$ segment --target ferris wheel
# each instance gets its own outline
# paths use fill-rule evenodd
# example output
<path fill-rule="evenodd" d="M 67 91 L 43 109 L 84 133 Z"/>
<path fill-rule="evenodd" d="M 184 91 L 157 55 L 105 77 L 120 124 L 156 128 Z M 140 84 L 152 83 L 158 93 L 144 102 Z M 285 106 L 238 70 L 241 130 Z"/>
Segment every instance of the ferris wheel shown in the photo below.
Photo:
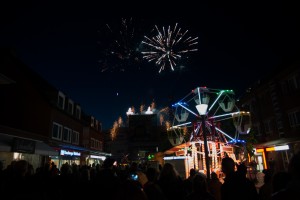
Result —
<path fill-rule="evenodd" d="M 203 141 L 203 130 L 206 130 L 206 137 L 207 141 L 215 142 L 219 142 L 227 144 L 245 143 L 245 141 L 239 138 L 241 134 L 249 134 L 251 127 L 250 112 L 240 111 L 236 104 L 235 95 L 234 91 L 232 90 L 213 89 L 205 87 L 197 87 L 189 93 L 182 99 L 176 103 L 172 105 L 174 111 L 174 115 L 172 125 L 168 129 L 168 136 L 170 143 L 174 146 L 190 141 Z M 204 108 L 204 112 L 200 110 Z"/>

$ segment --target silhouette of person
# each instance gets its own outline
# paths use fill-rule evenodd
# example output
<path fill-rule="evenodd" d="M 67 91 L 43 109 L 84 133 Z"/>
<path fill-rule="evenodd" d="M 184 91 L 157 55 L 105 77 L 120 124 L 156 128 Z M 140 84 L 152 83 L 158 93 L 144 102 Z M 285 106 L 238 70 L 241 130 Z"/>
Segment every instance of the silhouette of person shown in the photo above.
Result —
<path fill-rule="evenodd" d="M 224 183 L 222 184 L 221 191 L 221 199 L 224 200 L 236 200 L 240 199 L 249 200 L 258 199 L 258 194 L 255 187 L 254 183 L 249 180 L 246 176 L 247 172 L 247 167 L 243 164 L 241 164 L 237 166 L 237 170 L 235 173 L 235 163 L 233 159 L 229 157 L 224 157 L 222 160 L 222 170 L 225 175 Z"/>
<path fill-rule="evenodd" d="M 194 176 L 192 179 L 192 191 L 191 193 L 187 195 L 186 200 L 196 200 L 200 199 L 211 200 L 215 200 L 214 196 L 210 193 L 208 189 L 207 178 L 205 175 L 199 173 L 195 175 Z"/>
<path fill-rule="evenodd" d="M 221 188 L 222 184 L 218 177 L 218 175 L 214 172 L 211 173 L 211 178 L 208 182 L 208 187 L 210 192 L 214 197 L 217 200 L 221 200 Z"/>
<path fill-rule="evenodd" d="M 300 151 L 297 152 L 297 153 L 293 155 L 289 163 L 288 168 L 288 172 L 291 178 L 289 182 L 287 183 L 286 187 L 276 193 L 272 195 L 271 199 L 274 200 L 282 200 L 280 199 L 288 200 L 297 198 L 300 194 Z"/>

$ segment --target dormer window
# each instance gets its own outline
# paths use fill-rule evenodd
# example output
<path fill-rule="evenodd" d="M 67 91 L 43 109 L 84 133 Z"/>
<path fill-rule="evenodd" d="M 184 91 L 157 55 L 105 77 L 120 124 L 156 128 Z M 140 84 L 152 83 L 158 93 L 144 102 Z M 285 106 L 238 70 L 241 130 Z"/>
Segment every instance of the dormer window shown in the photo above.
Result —
<path fill-rule="evenodd" d="M 94 117 L 91 116 L 91 127 L 94 127 L 94 119 L 95 121 Z"/>
<path fill-rule="evenodd" d="M 61 92 L 59 91 L 58 95 L 58 99 L 57 104 L 59 108 L 64 109 L 65 103 L 65 95 Z"/>
<path fill-rule="evenodd" d="M 98 129 L 100 131 L 102 131 L 102 124 L 103 123 L 99 122 Z"/>
<path fill-rule="evenodd" d="M 73 114 L 74 102 L 73 101 L 69 99 L 68 102 L 68 114 L 69 112 L 72 116 Z"/>
<path fill-rule="evenodd" d="M 95 120 L 95 127 L 97 131 L 98 129 L 98 120 Z"/>
<path fill-rule="evenodd" d="M 78 119 L 82 118 L 81 117 L 81 107 L 78 105 L 76 105 L 75 113 L 75 117 Z"/>

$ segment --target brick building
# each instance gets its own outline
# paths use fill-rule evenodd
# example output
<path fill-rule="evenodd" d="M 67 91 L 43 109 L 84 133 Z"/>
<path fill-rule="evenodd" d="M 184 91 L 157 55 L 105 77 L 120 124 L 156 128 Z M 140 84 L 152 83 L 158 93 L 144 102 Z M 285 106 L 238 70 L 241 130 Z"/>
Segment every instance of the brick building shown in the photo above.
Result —
<path fill-rule="evenodd" d="M 13 160 L 24 159 L 30 162 L 36 168 L 50 161 L 55 163 L 59 167 L 65 162 L 75 163 L 79 165 L 87 164 L 91 155 L 98 156 L 107 156 L 108 154 L 104 152 L 101 145 L 103 144 L 103 135 L 101 131 L 101 124 L 97 119 L 97 126 L 89 120 L 95 117 L 85 114 L 82 110 L 80 104 L 76 102 L 70 97 L 54 87 L 47 82 L 18 59 L 10 49 L 1 49 L 0 54 L 0 153 L 0 160 L 4 163 L 4 167 L 10 164 Z M 104 157 L 98 157 L 101 161 Z"/>
<path fill-rule="evenodd" d="M 244 96 L 240 99 L 239 103 L 242 108 L 250 111 L 252 122 L 252 130 L 258 143 L 254 144 L 256 152 L 256 159 L 258 163 L 258 169 L 260 170 L 268 168 L 273 168 L 274 171 L 287 169 L 287 165 L 291 156 L 297 151 L 299 151 L 300 139 L 300 60 L 295 60 L 292 62 L 287 62 L 279 66 L 265 78 L 257 82 L 254 86 L 250 88 Z"/>

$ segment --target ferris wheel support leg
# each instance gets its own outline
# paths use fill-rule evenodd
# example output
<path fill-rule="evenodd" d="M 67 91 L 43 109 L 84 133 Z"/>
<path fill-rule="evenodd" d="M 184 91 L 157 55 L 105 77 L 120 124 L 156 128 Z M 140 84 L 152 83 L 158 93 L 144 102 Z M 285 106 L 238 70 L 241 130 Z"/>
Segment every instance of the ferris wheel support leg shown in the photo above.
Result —
<path fill-rule="evenodd" d="M 203 130 L 204 144 L 205 160 L 206 168 L 206 172 L 207 178 L 209 181 L 210 177 L 210 170 L 209 155 L 208 148 L 207 137 L 205 125 L 205 119 L 203 115 L 202 118 L 202 125 L 203 129 L 201 130 Z"/>

